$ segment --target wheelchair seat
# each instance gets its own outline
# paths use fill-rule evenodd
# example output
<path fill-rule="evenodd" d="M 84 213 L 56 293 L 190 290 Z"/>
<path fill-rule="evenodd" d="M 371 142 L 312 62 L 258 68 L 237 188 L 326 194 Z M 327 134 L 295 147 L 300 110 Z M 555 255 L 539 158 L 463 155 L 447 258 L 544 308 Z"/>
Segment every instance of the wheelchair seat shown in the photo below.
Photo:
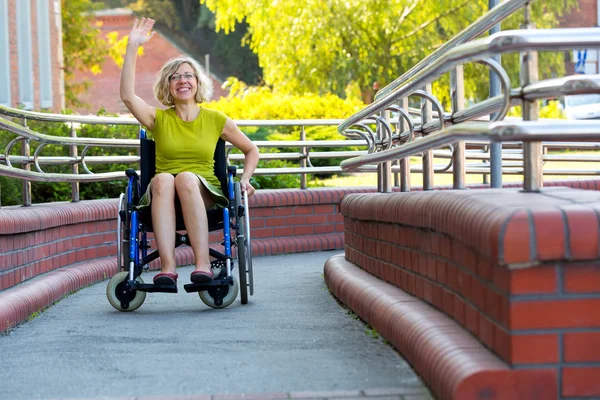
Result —
<path fill-rule="evenodd" d="M 155 173 L 155 141 L 145 138 L 140 138 L 140 161 L 141 171 L 139 196 L 135 199 L 136 204 L 146 191 L 149 184 Z M 225 142 L 221 139 L 219 139 L 216 146 L 214 156 L 214 172 L 221 184 L 221 189 L 225 197 L 228 193 L 227 182 L 227 171 L 225 147 Z M 223 214 L 221 209 L 217 209 L 207 210 L 209 231 L 213 231 L 223 229 Z M 140 210 L 140 220 L 146 231 L 152 232 L 152 221 L 150 207 L 148 207 Z M 180 201 L 176 194 L 175 200 L 176 220 L 176 230 L 180 231 L 185 229 Z"/>

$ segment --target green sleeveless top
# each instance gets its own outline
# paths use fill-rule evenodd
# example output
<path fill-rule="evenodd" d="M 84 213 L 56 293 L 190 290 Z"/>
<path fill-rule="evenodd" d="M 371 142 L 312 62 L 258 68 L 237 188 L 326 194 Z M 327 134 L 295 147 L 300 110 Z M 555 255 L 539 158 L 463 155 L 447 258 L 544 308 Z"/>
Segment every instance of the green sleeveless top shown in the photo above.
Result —
<path fill-rule="evenodd" d="M 214 174 L 214 153 L 218 140 L 222 133 L 227 117 L 219 111 L 201 108 L 196 120 L 187 122 L 182 120 L 177 116 L 174 107 L 166 110 L 157 109 L 154 128 L 151 132 L 156 145 L 156 173 L 165 172 L 175 174 L 186 171 L 193 172 L 204 177 L 210 183 L 220 187 L 220 183 Z"/>
<path fill-rule="evenodd" d="M 174 107 L 165 110 L 157 109 L 153 129 L 151 130 L 152 138 L 155 142 L 156 152 L 156 174 L 163 172 L 174 174 L 185 172 L 192 172 L 202 178 L 213 187 L 207 187 L 214 194 L 222 196 L 226 200 L 221 191 L 221 185 L 214 173 L 214 154 L 217 143 L 223 131 L 227 116 L 221 112 L 201 107 L 196 119 L 188 122 L 184 121 L 177 116 Z M 218 189 L 216 194 L 213 189 Z"/>

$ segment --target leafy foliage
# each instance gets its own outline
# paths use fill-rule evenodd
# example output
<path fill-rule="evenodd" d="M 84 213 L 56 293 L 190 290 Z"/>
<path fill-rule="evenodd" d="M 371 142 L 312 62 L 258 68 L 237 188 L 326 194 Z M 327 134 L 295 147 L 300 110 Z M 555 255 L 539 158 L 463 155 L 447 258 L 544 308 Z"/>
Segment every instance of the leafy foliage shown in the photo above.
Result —
<path fill-rule="evenodd" d="M 251 84 L 259 84 L 262 80 L 262 72 L 258 65 L 258 58 L 242 41 L 247 31 L 246 25 L 243 21 L 236 24 L 236 31 L 230 35 L 215 32 L 215 15 L 204 5 L 200 4 L 199 0 L 104 0 L 105 6 L 112 7 L 127 7 L 131 9 L 138 15 L 152 18 L 156 20 L 155 28 L 167 35 L 190 54 L 199 60 L 203 60 L 205 54 L 210 54 L 210 71 L 218 76 L 234 76 Z"/>
<path fill-rule="evenodd" d="M 298 95 L 291 95 L 274 91 L 266 87 L 250 87 L 234 78 L 230 78 L 226 84 L 230 91 L 229 98 L 208 103 L 207 107 L 222 111 L 232 119 L 241 120 L 304 119 L 342 119 L 364 107 L 364 103 L 355 97 L 343 99 L 331 94 L 320 96 L 314 94 Z M 287 127 L 240 127 L 252 140 L 272 140 L 276 141 L 291 140 L 300 140 L 301 126 Z M 300 176 L 286 175 L 276 176 L 255 176 L 254 180 L 259 188 L 273 188 L 300 187 Z M 337 125 L 305 128 L 307 140 L 342 140 L 346 138 L 337 132 Z M 296 167 L 300 164 L 296 161 L 270 160 L 260 160 L 258 168 L 273 168 Z M 340 160 L 330 159 L 328 160 L 313 160 L 313 166 L 339 165 Z M 269 152 L 299 152 L 300 148 L 282 148 L 280 149 L 270 149 Z M 329 151 L 337 150 L 332 147 Z"/>
<path fill-rule="evenodd" d="M 352 82 L 358 83 L 364 102 L 372 100 L 375 82 L 379 87 L 385 86 L 485 13 L 488 8 L 488 0 L 440 0 L 436 1 L 414 0 L 289 0 L 283 1 L 261 0 L 200 0 L 216 13 L 216 29 L 228 32 L 234 30 L 236 22 L 246 20 L 249 26 L 246 40 L 258 55 L 266 83 L 289 93 L 331 93 L 344 96 L 346 87 Z M 576 0 L 550 0 L 542 2 L 533 2 L 532 18 L 539 28 L 556 26 L 559 16 L 576 4 Z M 479 84 L 487 81 L 487 69 L 468 67 L 465 75 L 468 79 L 466 87 L 467 97 L 484 98 L 487 85 Z M 555 54 L 542 59 L 543 76 L 560 70 L 562 56 Z M 522 12 L 504 23 L 504 29 L 517 27 L 522 19 Z M 506 64 L 513 78 L 518 73 L 511 58 L 507 57 Z M 435 91 L 447 93 L 447 82 L 442 81 Z"/>
<path fill-rule="evenodd" d="M 343 99 L 333 94 L 326 93 L 320 96 L 312 93 L 301 95 L 295 95 L 273 90 L 265 86 L 249 86 L 235 78 L 229 78 L 225 85 L 229 90 L 230 94 L 227 98 L 209 103 L 209 107 L 214 108 L 227 114 L 232 119 L 329 119 L 344 118 L 364 107 L 364 103 L 356 98 Z"/>
<path fill-rule="evenodd" d="M 75 71 L 89 71 L 96 75 L 102 72 L 101 67 L 107 53 L 120 67 L 122 65 L 127 41 L 127 36 L 119 38 L 117 32 L 110 32 L 105 39 L 100 34 L 101 22 L 95 22 L 93 12 L 104 7 L 104 3 L 90 0 L 62 0 L 62 36 L 64 60 L 65 100 L 67 108 L 87 106 L 79 100 L 79 94 L 87 90 L 92 82 L 88 80 L 75 80 Z M 143 48 L 140 47 L 139 54 L 143 54 Z"/>
<path fill-rule="evenodd" d="M 71 197 L 71 184 L 56 182 L 32 182 L 32 203 L 41 203 L 59 201 L 69 201 Z M 137 126 L 82 125 L 77 131 L 77 137 L 110 138 L 132 139 L 137 137 Z M 89 199 L 117 198 L 126 186 L 126 181 L 122 179 L 108 182 L 98 182 L 80 183 L 80 199 L 84 200 Z M 0 177 L 1 193 L 1 206 L 21 204 L 22 181 L 14 178 Z M 32 121 L 28 121 L 28 127 L 35 131 L 54 136 L 66 137 L 70 135 L 71 128 L 69 124 Z M 137 155 L 137 150 L 130 148 L 109 148 L 91 147 L 85 156 L 118 155 Z M 87 165 L 93 173 L 123 171 L 127 168 L 138 166 L 119 163 L 104 165 Z M 40 156 L 69 156 L 69 146 L 47 145 L 40 151 Z M 49 173 L 71 173 L 69 165 L 40 165 L 43 171 Z M 6 132 L 0 132 L 0 145 L 5 146 L 15 135 Z M 21 147 L 18 143 L 13 149 L 11 155 L 21 154 Z M 31 154 L 33 154 L 39 145 L 37 142 L 31 141 Z M 79 154 L 84 149 L 78 148 Z M 32 170 L 36 169 L 32 165 Z"/>
<path fill-rule="evenodd" d="M 178 16 L 173 2 L 169 0 L 139 0 L 129 6 L 134 11 L 143 16 L 157 20 L 160 20 L 161 23 L 171 28 L 176 27 L 179 23 L 179 16 Z M 191 0 L 183 1 L 181 2 L 184 3 L 189 4 Z"/>
<path fill-rule="evenodd" d="M 558 119 L 567 119 L 566 116 L 560 106 L 560 102 L 556 100 L 551 100 L 541 106 L 539 110 L 539 118 Z M 514 106 L 509 110 L 508 116 L 517 117 L 522 118 L 522 106 Z"/>
<path fill-rule="evenodd" d="M 82 105 L 77 96 L 90 86 L 90 81 L 76 82 L 74 78 L 74 72 L 88 70 L 97 75 L 101 70 L 101 64 L 108 49 L 108 45 L 99 36 L 100 31 L 94 23 L 92 12 L 102 6 L 87 0 L 62 0 L 62 35 L 64 62 L 65 96 L 67 107 L 73 107 Z"/>

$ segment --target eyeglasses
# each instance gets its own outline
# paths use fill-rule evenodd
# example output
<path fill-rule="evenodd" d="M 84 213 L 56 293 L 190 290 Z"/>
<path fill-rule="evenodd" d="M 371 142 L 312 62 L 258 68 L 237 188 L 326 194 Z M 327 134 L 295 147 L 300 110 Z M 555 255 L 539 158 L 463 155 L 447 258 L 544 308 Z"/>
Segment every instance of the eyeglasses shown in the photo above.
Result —
<path fill-rule="evenodd" d="M 191 73 L 187 73 L 181 74 L 176 73 L 169 76 L 169 81 L 173 82 L 177 82 L 178 81 L 182 78 L 186 81 L 189 81 L 193 79 L 196 75 Z"/>

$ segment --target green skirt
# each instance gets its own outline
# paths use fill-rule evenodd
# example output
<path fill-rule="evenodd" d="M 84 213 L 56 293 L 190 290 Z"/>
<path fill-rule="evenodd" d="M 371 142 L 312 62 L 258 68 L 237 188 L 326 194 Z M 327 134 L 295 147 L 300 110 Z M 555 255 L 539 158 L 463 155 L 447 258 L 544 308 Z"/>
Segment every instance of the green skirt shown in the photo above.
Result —
<path fill-rule="evenodd" d="M 206 180 L 202 175 L 195 174 L 203 185 L 208 190 L 212 197 L 215 203 L 211 209 L 223 208 L 228 206 L 229 202 L 226 196 L 225 196 L 220 188 L 206 181 Z M 149 207 L 151 203 L 151 191 L 152 179 L 148 186 L 146 191 L 141 198 L 137 206 L 138 209 Z"/>

